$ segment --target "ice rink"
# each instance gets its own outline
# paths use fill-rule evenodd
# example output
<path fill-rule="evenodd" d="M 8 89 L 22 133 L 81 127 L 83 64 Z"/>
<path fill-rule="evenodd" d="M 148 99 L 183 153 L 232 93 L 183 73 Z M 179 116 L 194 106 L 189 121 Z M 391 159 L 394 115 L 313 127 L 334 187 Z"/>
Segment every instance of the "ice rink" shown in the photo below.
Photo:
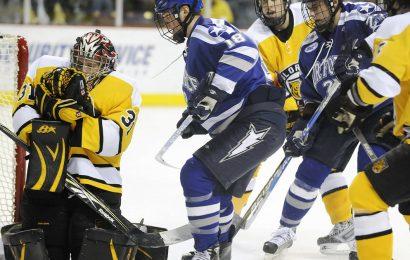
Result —
<path fill-rule="evenodd" d="M 139 221 L 144 218 L 146 224 L 165 227 L 169 229 L 185 224 L 187 220 L 183 194 L 179 182 L 179 171 L 160 164 L 153 158 L 175 129 L 175 125 L 182 112 L 182 108 L 150 108 L 142 107 L 134 134 L 133 140 L 122 160 L 121 169 L 123 180 L 123 202 L 122 206 L 123 214 L 133 221 Z M 288 188 L 293 179 L 300 159 L 294 159 L 281 178 L 264 207 L 251 227 L 247 230 L 241 230 L 236 237 L 233 244 L 233 259 L 238 260 L 264 259 L 264 254 L 262 250 L 263 243 L 270 237 L 271 232 L 277 228 L 280 218 L 283 201 Z M 319 197 L 315 204 L 302 222 L 297 231 L 297 239 L 293 246 L 278 259 L 348 259 L 348 256 L 325 256 L 320 254 L 316 242 L 317 237 L 327 234 L 332 226 Z M 410 236 L 409 227 L 396 209 L 391 209 L 390 217 L 394 232 L 394 260 L 405 260 L 410 259 Z M 187 158 L 208 139 L 201 136 L 185 140 L 179 139 L 166 155 L 166 159 L 176 165 L 182 166 Z M 279 151 L 264 163 L 253 194 L 250 200 L 251 202 L 283 157 L 283 152 Z M 180 259 L 181 255 L 193 249 L 193 240 L 169 247 L 169 260 Z M 356 173 L 355 162 L 355 155 L 345 171 L 346 176 L 350 182 Z"/>

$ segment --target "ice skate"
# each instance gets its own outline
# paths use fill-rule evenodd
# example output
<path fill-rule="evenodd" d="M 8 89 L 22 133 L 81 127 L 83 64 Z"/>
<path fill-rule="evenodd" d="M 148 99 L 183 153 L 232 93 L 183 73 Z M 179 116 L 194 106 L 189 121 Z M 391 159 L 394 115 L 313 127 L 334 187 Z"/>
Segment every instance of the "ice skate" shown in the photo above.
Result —
<path fill-rule="evenodd" d="M 326 236 L 318 238 L 317 243 L 319 245 L 321 254 L 329 255 L 350 254 L 348 253 L 355 250 L 355 244 L 354 229 L 353 220 L 342 222 L 335 224 L 330 233 Z"/>
<path fill-rule="evenodd" d="M 296 240 L 295 235 L 296 229 L 294 228 L 290 228 L 281 226 L 272 234 L 272 238 L 264 243 L 263 250 L 266 254 L 265 260 L 278 255 L 284 250 L 292 246 L 294 241 Z"/>
<path fill-rule="evenodd" d="M 182 256 L 181 260 L 219 260 L 219 246 L 215 246 L 204 251 L 192 251 Z"/>

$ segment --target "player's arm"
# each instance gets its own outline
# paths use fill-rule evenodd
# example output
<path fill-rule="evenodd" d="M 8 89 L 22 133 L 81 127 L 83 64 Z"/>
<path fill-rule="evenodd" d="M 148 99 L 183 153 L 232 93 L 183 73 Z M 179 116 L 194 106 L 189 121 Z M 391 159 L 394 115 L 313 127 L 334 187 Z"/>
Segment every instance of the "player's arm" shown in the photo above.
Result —
<path fill-rule="evenodd" d="M 401 90 L 400 83 L 406 73 L 407 66 L 408 61 L 398 54 L 400 50 L 407 50 L 409 46 L 404 46 L 405 41 L 400 41 L 400 38 L 395 40 L 391 40 L 381 41 L 374 50 L 374 58 L 370 67 L 360 72 L 360 76 L 355 86 L 351 90 L 351 94 L 354 101 L 361 105 L 381 103 L 388 98 L 394 97 L 399 94 Z"/>
<path fill-rule="evenodd" d="M 409 50 L 405 40 L 409 29 L 400 33 L 395 35 L 390 38 L 381 40 L 375 40 L 376 44 L 373 50 L 373 59 L 370 67 L 360 72 L 357 80 L 347 92 L 347 95 L 343 104 L 334 110 L 332 118 L 339 126 L 339 132 L 347 132 L 360 122 L 362 117 L 362 112 L 368 110 L 374 105 L 382 102 L 399 94 L 401 90 L 400 81 L 410 80 L 405 78 L 408 73 L 408 60 L 403 58 L 403 56 L 397 54 L 402 53 L 405 57 Z"/>
<path fill-rule="evenodd" d="M 24 141 L 28 143 L 29 139 L 29 135 L 32 130 L 31 120 L 34 119 L 39 118 L 40 116 L 36 109 L 35 104 L 35 95 L 34 90 L 33 83 L 38 67 L 39 59 L 32 63 L 29 69 L 25 79 L 23 85 L 18 92 L 17 96 L 17 100 L 15 104 L 14 103 L 12 118 L 13 124 L 13 128 L 16 134 Z"/>
<path fill-rule="evenodd" d="M 188 102 L 188 106 L 192 108 L 191 113 L 196 118 L 201 121 L 205 121 L 215 108 L 219 104 L 234 92 L 237 84 L 246 73 L 252 69 L 259 60 L 259 54 L 255 45 L 243 34 L 239 32 L 235 32 L 228 36 L 224 34 L 224 38 L 228 39 L 218 47 L 222 48 L 220 57 L 213 72 L 208 72 L 206 77 L 200 84 L 197 94 L 195 97 Z"/>
<path fill-rule="evenodd" d="M 130 143 L 140 108 L 141 99 L 135 90 L 133 94 L 125 95 L 124 99 L 118 101 L 118 109 L 109 114 L 97 117 L 98 118 L 88 117 L 84 118 L 78 121 L 72 138 L 72 145 L 78 147 L 84 148 L 102 156 L 115 156 L 125 151 Z"/>

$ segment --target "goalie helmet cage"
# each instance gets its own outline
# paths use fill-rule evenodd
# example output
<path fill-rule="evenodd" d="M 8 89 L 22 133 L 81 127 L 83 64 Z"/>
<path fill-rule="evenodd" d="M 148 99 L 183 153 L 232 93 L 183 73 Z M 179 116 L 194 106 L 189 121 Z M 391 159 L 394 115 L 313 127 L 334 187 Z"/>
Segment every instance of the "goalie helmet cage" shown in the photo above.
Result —
<path fill-rule="evenodd" d="M 0 121 L 10 129 L 13 129 L 12 122 L 12 111 L 14 103 L 17 98 L 17 93 L 24 81 L 28 68 L 28 48 L 26 40 L 22 37 L 14 35 L 0 34 Z M 0 137 L 0 227 L 20 220 L 20 205 L 25 178 L 25 152 L 21 147 L 16 147 L 15 143 L 5 135 L 1 134 Z"/>

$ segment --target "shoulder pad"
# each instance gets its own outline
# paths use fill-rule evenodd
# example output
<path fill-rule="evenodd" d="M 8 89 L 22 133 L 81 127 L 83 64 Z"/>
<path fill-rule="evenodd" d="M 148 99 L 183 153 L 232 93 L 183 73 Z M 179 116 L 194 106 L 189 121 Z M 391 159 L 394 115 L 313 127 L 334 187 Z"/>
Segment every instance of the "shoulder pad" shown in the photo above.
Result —
<path fill-rule="evenodd" d="M 271 30 L 268 27 L 264 25 L 262 21 L 258 18 L 249 28 L 246 32 L 246 36 L 247 35 L 251 38 L 258 43 L 259 43 L 272 36 L 273 36 L 273 34 Z"/>

